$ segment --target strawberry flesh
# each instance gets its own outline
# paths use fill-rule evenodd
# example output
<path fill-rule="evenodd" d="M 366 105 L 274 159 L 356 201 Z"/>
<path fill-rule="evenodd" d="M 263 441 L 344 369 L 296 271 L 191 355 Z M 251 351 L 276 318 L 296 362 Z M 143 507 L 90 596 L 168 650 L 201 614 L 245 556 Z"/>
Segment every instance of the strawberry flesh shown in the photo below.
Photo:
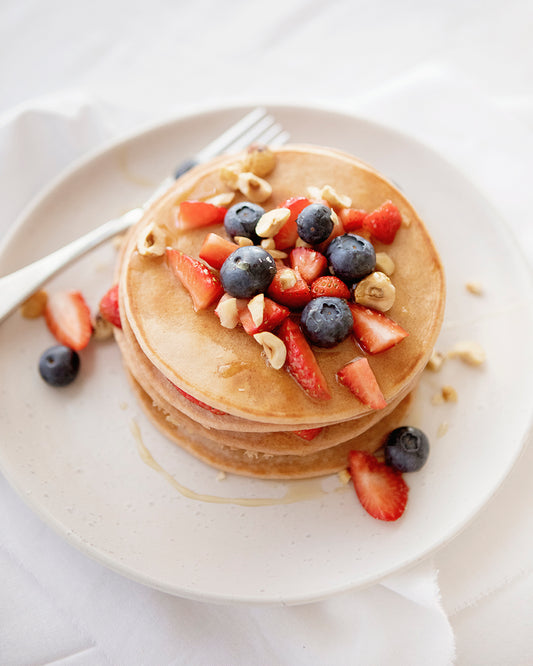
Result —
<path fill-rule="evenodd" d="M 207 308 L 225 293 L 219 278 L 202 262 L 183 253 L 173 248 L 167 248 L 166 255 L 168 264 L 173 273 L 180 281 L 192 298 L 194 311 L 198 311 Z"/>
<path fill-rule="evenodd" d="M 118 328 L 122 328 L 119 309 L 118 290 L 118 283 L 110 288 L 102 298 L 99 305 L 99 312 L 103 318 Z"/>
<path fill-rule="evenodd" d="M 304 197 L 292 197 L 280 204 L 279 208 L 286 208 L 290 210 L 291 214 L 289 218 L 280 230 L 274 237 L 276 249 L 283 250 L 294 246 L 298 238 L 296 220 L 300 212 L 311 203 L 310 200 Z"/>
<path fill-rule="evenodd" d="M 226 208 L 211 203 L 200 201 L 191 200 L 181 202 L 179 206 L 179 212 L 177 222 L 179 228 L 184 230 L 202 227 L 217 224 L 221 224 L 224 220 L 226 212 Z"/>
<path fill-rule="evenodd" d="M 399 324 L 382 313 L 378 311 L 356 304 L 350 304 L 350 308 L 353 316 L 354 324 L 353 328 L 355 337 L 363 349 L 370 354 L 375 354 L 386 350 L 392 347 L 409 335 Z"/>
<path fill-rule="evenodd" d="M 341 298 L 346 300 L 350 298 L 350 291 L 346 284 L 339 278 L 335 276 L 321 276 L 314 281 L 311 285 L 311 294 L 313 298 L 324 296 L 327 296 Z"/>
<path fill-rule="evenodd" d="M 350 451 L 349 456 L 349 470 L 356 493 L 364 509 L 374 518 L 385 521 L 395 521 L 404 513 L 407 502 L 409 489 L 400 472 L 379 461 L 371 454 L 359 451 Z"/>
<path fill-rule="evenodd" d="M 87 346 L 92 334 L 92 327 L 90 310 L 81 292 L 77 291 L 62 291 L 49 295 L 44 314 L 46 323 L 50 331 L 60 343 L 78 352 Z"/>
<path fill-rule="evenodd" d="M 297 269 L 303 279 L 309 284 L 327 271 L 327 259 L 323 254 L 311 248 L 303 247 L 298 247 L 291 250 L 289 257 L 292 269 Z"/>
<path fill-rule="evenodd" d="M 316 427 L 318 428 L 305 429 L 301 430 L 293 431 L 293 434 L 307 441 L 313 440 L 322 431 L 323 427 Z"/>
<path fill-rule="evenodd" d="M 376 410 L 384 408 L 387 404 L 376 378 L 366 357 L 361 357 L 345 365 L 337 374 L 337 378 L 343 385 L 347 386 L 354 395 L 364 404 Z"/>
<path fill-rule="evenodd" d="M 394 240 L 397 232 L 401 226 L 402 220 L 400 212 L 396 206 L 390 201 L 386 201 L 378 208 L 366 216 L 363 222 L 363 228 L 371 233 L 373 238 L 386 244 L 391 244 Z"/>
<path fill-rule="evenodd" d="M 367 211 L 360 209 L 348 208 L 340 209 L 339 217 L 343 225 L 345 232 L 349 232 L 363 228 L 363 223 L 368 214 Z"/>
<path fill-rule="evenodd" d="M 308 283 L 297 273 L 295 285 L 284 289 L 283 282 L 283 269 L 278 269 L 269 287 L 267 292 L 270 298 L 281 304 L 294 310 L 302 309 L 311 299 L 311 293 Z"/>
<path fill-rule="evenodd" d="M 177 391 L 184 397 L 192 403 L 216 415 L 225 415 L 226 412 L 213 407 L 199 400 L 186 392 L 175 384 L 172 384 Z"/>
<path fill-rule="evenodd" d="M 199 252 L 199 257 L 215 269 L 220 269 L 226 258 L 240 246 L 214 233 L 209 233 L 204 240 Z"/>
<path fill-rule="evenodd" d="M 258 327 L 254 322 L 250 310 L 246 307 L 239 310 L 239 319 L 245 331 L 250 335 L 266 331 L 271 331 L 281 324 L 283 320 L 289 316 L 290 310 L 268 298 L 264 298 L 264 304 L 263 321 Z"/>

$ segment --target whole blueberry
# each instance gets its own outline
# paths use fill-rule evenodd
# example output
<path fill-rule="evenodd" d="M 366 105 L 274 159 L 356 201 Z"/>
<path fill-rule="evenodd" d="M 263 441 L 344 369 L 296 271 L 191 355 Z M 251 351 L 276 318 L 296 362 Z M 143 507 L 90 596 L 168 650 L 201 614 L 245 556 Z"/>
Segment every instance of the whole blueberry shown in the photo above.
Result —
<path fill-rule="evenodd" d="M 44 381 L 51 385 L 56 387 L 65 386 L 73 382 L 78 373 L 80 365 L 80 359 L 78 353 L 68 347 L 61 345 L 56 345 L 48 349 L 41 355 L 39 363 L 39 372 Z"/>
<path fill-rule="evenodd" d="M 388 436 L 385 446 L 385 462 L 389 465 L 402 472 L 411 472 L 419 470 L 425 463 L 429 454 L 429 442 L 427 437 L 424 432 L 413 426 L 405 426 L 394 429 Z"/>
<path fill-rule="evenodd" d="M 326 250 L 326 256 L 329 262 L 330 272 L 341 279 L 348 284 L 352 284 L 360 280 L 374 271 L 376 262 L 376 257 L 373 245 L 366 239 L 355 234 L 346 233 L 333 239 Z"/>
<path fill-rule="evenodd" d="M 250 298 L 261 292 L 265 292 L 270 284 L 277 270 L 275 262 L 271 255 L 259 246 L 243 246 L 230 254 L 224 262 L 220 270 L 220 278 L 225 291 L 237 298 Z"/>
<path fill-rule="evenodd" d="M 266 211 L 260 206 L 251 202 L 240 202 L 230 207 L 227 211 L 224 220 L 224 227 L 231 238 L 238 236 L 246 237 L 254 241 L 254 243 L 259 243 L 260 239 L 254 231 L 259 220 Z"/>
<path fill-rule="evenodd" d="M 327 348 L 332 347 L 341 342 L 349 335 L 353 327 L 353 317 L 346 300 L 336 297 L 323 296 L 312 299 L 304 308 L 301 314 L 301 327 L 308 340 L 317 346 Z"/>
<path fill-rule="evenodd" d="M 297 218 L 297 229 L 299 237 L 307 243 L 315 245 L 324 242 L 330 235 L 333 229 L 332 211 L 328 206 L 318 203 L 314 203 L 304 208 L 299 214 Z"/>

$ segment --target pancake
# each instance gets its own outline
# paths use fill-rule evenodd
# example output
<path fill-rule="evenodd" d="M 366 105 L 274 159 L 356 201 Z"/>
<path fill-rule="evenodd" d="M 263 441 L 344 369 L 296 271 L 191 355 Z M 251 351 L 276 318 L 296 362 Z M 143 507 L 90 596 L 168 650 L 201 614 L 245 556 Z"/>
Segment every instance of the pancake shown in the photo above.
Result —
<path fill-rule="evenodd" d="M 365 355 L 351 337 L 331 349 L 314 349 L 332 395 L 331 401 L 312 400 L 285 370 L 275 370 L 266 363 L 255 340 L 241 329 L 224 329 L 211 309 L 194 312 L 189 295 L 171 272 L 164 258 L 145 258 L 135 251 L 135 241 L 151 222 L 166 228 L 168 245 L 196 257 L 206 234 L 211 231 L 224 234 L 222 225 L 181 232 L 176 225 L 177 206 L 184 199 L 202 199 L 228 189 L 220 177 L 221 166 L 236 161 L 235 155 L 196 169 L 178 180 L 174 186 L 149 208 L 130 236 L 120 271 L 121 311 L 138 345 L 152 366 L 168 381 L 200 401 L 235 418 L 259 424 L 266 430 L 320 427 L 367 416 L 374 411 L 355 398 L 348 389 L 335 380 L 337 371 L 356 357 Z M 289 146 L 276 150 L 277 164 L 267 179 L 274 191 L 264 206 L 268 211 L 290 196 L 305 196 L 308 186 L 332 185 L 337 192 L 350 196 L 356 207 L 373 210 L 389 199 L 400 209 L 403 223 L 392 245 L 374 243 L 376 251 L 386 251 L 396 265 L 393 280 L 396 291 L 396 301 L 387 315 L 410 333 L 401 343 L 382 353 L 367 357 L 388 405 L 401 399 L 416 382 L 432 351 L 443 317 L 445 288 L 443 271 L 437 252 L 425 227 L 412 206 L 394 186 L 372 168 L 342 152 L 311 146 Z"/>

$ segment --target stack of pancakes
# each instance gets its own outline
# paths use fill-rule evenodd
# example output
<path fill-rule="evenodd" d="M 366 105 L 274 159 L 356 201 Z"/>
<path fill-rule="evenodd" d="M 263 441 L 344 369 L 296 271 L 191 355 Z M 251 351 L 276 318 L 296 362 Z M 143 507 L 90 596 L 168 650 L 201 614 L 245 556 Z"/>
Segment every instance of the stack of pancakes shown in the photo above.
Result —
<path fill-rule="evenodd" d="M 385 251 L 396 265 L 392 279 L 397 297 L 387 316 L 400 324 L 409 335 L 389 350 L 368 357 L 351 336 L 330 350 L 312 347 L 332 394 L 331 400 L 319 401 L 310 398 L 286 369 L 275 370 L 267 363 L 260 345 L 240 327 L 225 329 L 211 307 L 197 312 L 193 309 L 190 295 L 170 269 L 164 256 L 143 256 L 138 250 L 138 241 L 152 224 L 164 232 L 166 245 L 196 258 L 209 231 L 225 236 L 223 225 L 184 230 L 177 223 L 180 201 L 203 200 L 231 190 L 221 168 L 238 163 L 240 156 L 224 157 L 190 171 L 148 208 L 142 220 L 130 231 L 122 247 L 117 273 L 122 329 L 115 331 L 124 364 L 141 404 L 154 424 L 171 440 L 217 469 L 262 478 L 302 478 L 326 474 L 345 469 L 349 450 L 377 451 L 389 431 L 405 423 L 411 396 L 432 351 L 443 318 L 445 289 L 442 265 L 427 230 L 406 198 L 374 169 L 351 156 L 332 149 L 293 145 L 275 149 L 276 165 L 266 179 L 272 187 L 272 194 L 262 205 L 267 211 L 293 196 L 307 196 L 308 187 L 331 186 L 338 193 L 350 197 L 354 207 L 371 211 L 390 199 L 402 214 L 402 225 L 391 245 L 374 242 L 376 252 Z M 336 379 L 336 373 L 354 358 L 366 355 L 388 405 L 382 410 L 372 410 Z M 306 440 L 293 431 L 322 428 L 313 439 Z M 247 200 L 238 190 L 232 203 Z"/>

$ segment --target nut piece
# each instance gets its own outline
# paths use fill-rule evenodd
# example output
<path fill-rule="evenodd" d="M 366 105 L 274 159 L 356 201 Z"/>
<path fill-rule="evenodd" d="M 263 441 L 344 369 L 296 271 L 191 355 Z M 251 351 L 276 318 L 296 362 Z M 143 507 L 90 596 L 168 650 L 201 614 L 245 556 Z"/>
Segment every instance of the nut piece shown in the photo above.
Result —
<path fill-rule="evenodd" d="M 275 208 L 264 213 L 259 220 L 255 228 L 256 234 L 262 238 L 272 238 L 277 234 L 290 217 L 291 211 L 287 208 Z"/>
<path fill-rule="evenodd" d="M 224 166 L 220 169 L 220 177 L 223 182 L 229 187 L 234 190 L 238 189 L 238 179 L 239 175 L 242 171 L 242 166 L 238 163 Z"/>
<path fill-rule="evenodd" d="M 369 307 L 384 312 L 390 309 L 394 303 L 395 299 L 395 288 L 388 276 L 384 273 L 379 271 L 375 271 L 358 283 L 354 291 L 354 297 L 356 302 L 364 306 Z"/>
<path fill-rule="evenodd" d="M 21 306 L 21 313 L 24 318 L 31 319 L 37 318 L 42 315 L 43 315 L 47 304 L 48 296 L 46 290 L 39 290 L 31 295 Z"/>
<path fill-rule="evenodd" d="M 270 332 L 266 331 L 264 332 L 256 333 L 253 337 L 258 343 L 262 345 L 268 361 L 272 367 L 277 370 L 282 368 L 286 359 L 286 348 L 284 342 L 278 337 Z"/>
<path fill-rule="evenodd" d="M 273 249 L 269 249 L 267 250 L 274 260 L 279 259 L 285 259 L 289 256 L 288 255 L 287 253 L 281 250 Z"/>
<path fill-rule="evenodd" d="M 476 281 L 471 281 L 466 283 L 466 290 L 473 294 L 479 296 L 483 294 L 483 288 L 480 282 Z"/>
<path fill-rule="evenodd" d="M 265 300 L 264 293 L 260 293 L 255 296 L 249 301 L 247 306 L 252 318 L 252 320 L 255 326 L 258 327 L 263 323 L 264 318 Z"/>
<path fill-rule="evenodd" d="M 385 252 L 377 252 L 376 255 L 376 264 L 375 269 L 384 273 L 389 276 L 391 276 L 395 270 L 395 266 L 394 262 L 390 256 Z"/>
<path fill-rule="evenodd" d="M 268 146 L 256 143 L 254 143 L 249 146 L 248 151 L 243 164 L 244 170 L 251 172 L 262 178 L 272 172 L 276 165 L 277 158 L 273 151 Z"/>
<path fill-rule="evenodd" d="M 274 238 L 270 237 L 271 238 L 264 238 L 261 242 L 261 247 L 267 251 L 275 250 L 276 248 Z"/>
<path fill-rule="evenodd" d="M 450 385 L 444 385 L 441 390 L 443 398 L 445 402 L 457 402 L 458 398 L 458 394 L 454 387 Z"/>
<path fill-rule="evenodd" d="M 165 253 L 166 243 L 166 235 L 163 229 L 152 222 L 145 229 L 137 241 L 137 250 L 142 256 L 149 257 L 156 257 L 161 256 Z"/>
<path fill-rule="evenodd" d="M 458 358 L 469 365 L 476 366 L 482 365 L 486 359 L 486 355 L 484 349 L 478 343 L 471 341 L 464 341 L 456 344 L 447 354 L 449 358 Z"/>
<path fill-rule="evenodd" d="M 345 195 L 341 195 L 337 193 L 335 189 L 328 185 L 324 185 L 320 191 L 320 198 L 324 199 L 331 206 L 337 208 L 348 208 L 351 206 L 352 202 L 351 198 Z"/>
<path fill-rule="evenodd" d="M 307 189 L 308 194 L 310 199 L 313 200 L 319 200 L 322 198 L 321 193 L 321 188 L 314 186 L 308 186 Z"/>
<path fill-rule="evenodd" d="M 250 201 L 257 203 L 261 203 L 267 200 L 272 195 L 272 187 L 268 182 L 251 172 L 242 172 L 238 174 L 236 190 L 237 189 Z"/>
<path fill-rule="evenodd" d="M 279 285 L 282 291 L 292 288 L 296 283 L 298 279 L 297 273 L 292 269 L 287 267 L 278 271 L 278 275 Z"/>
<path fill-rule="evenodd" d="M 95 316 L 92 322 L 93 328 L 93 332 L 92 336 L 94 340 L 100 341 L 104 341 L 109 339 L 113 334 L 113 326 L 110 322 L 103 318 L 99 311 Z"/>
<path fill-rule="evenodd" d="M 349 483 L 350 482 L 352 477 L 347 469 L 344 469 L 339 472 L 338 473 L 338 478 L 341 484 L 345 485 Z"/>
<path fill-rule="evenodd" d="M 224 328 L 232 329 L 236 327 L 240 320 L 239 316 L 237 299 L 228 295 L 223 295 L 215 309 L 215 314 L 219 317 L 220 323 Z"/>
<path fill-rule="evenodd" d="M 445 355 L 438 351 L 434 350 L 433 351 L 427 363 L 426 368 L 434 372 L 438 372 L 441 368 L 445 360 Z"/>
<path fill-rule="evenodd" d="M 252 239 L 249 238 L 244 236 L 235 236 L 233 240 L 236 243 L 241 247 L 246 246 L 250 246 L 254 244 Z"/>
<path fill-rule="evenodd" d="M 210 203 L 217 206 L 229 206 L 232 202 L 235 196 L 235 192 L 223 192 L 205 199 L 205 203 Z"/>

